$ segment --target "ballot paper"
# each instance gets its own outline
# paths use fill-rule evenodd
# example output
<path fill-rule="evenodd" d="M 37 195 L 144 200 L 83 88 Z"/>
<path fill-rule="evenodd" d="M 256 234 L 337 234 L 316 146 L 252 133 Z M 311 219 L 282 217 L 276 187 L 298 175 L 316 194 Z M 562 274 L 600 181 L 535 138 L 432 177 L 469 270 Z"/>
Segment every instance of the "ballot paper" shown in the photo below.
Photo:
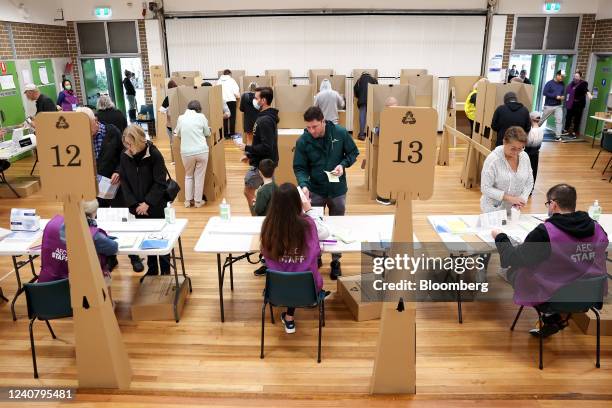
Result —
<path fill-rule="evenodd" d="M 507 213 L 505 209 L 503 210 L 486 213 L 480 214 L 478 220 L 478 227 L 482 229 L 486 229 L 499 228 L 503 226 L 507 220 Z"/>
<path fill-rule="evenodd" d="M 116 207 L 114 208 L 99 208 L 97 211 L 97 218 L 98 224 L 103 223 L 127 222 L 136 218 L 130 213 L 128 208 L 120 208 Z"/>
<path fill-rule="evenodd" d="M 339 176 L 333 174 L 332 172 L 328 171 L 323 171 L 326 173 L 329 182 L 336 183 L 340 181 L 340 180 Z"/>
<path fill-rule="evenodd" d="M 104 199 L 114 199 L 118 191 L 120 184 L 118 183 L 113 185 L 110 179 L 104 176 L 98 175 L 98 197 Z"/>
<path fill-rule="evenodd" d="M 332 235 L 339 240 L 346 244 L 349 244 L 356 241 L 356 239 L 353 235 L 351 231 L 351 230 L 342 228 L 332 227 L 333 228 Z"/>
<path fill-rule="evenodd" d="M 122 234 L 117 240 L 118 245 L 120 249 L 131 248 L 133 248 L 141 237 L 139 234 Z"/>

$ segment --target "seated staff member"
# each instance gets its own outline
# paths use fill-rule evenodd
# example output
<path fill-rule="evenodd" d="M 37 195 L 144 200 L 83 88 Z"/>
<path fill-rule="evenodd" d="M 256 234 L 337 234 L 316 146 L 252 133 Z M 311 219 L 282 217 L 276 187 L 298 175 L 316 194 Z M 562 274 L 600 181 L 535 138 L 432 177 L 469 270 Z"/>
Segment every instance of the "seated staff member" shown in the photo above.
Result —
<path fill-rule="evenodd" d="M 609 241 L 606 233 L 598 223 L 592 220 L 585 211 L 576 211 L 577 192 L 575 188 L 567 184 L 558 184 L 548 190 L 546 204 L 549 218 L 528 234 L 524 243 L 514 247 L 507 235 L 497 230 L 492 231 L 500 257 L 502 267 L 511 267 L 507 274 L 507 280 L 514 286 L 514 303 L 525 306 L 538 306 L 548 301 L 557 290 L 579 279 L 606 275 L 606 252 Z M 557 313 L 543 316 L 543 328 L 530 330 L 531 334 L 539 336 L 541 329 L 543 337 L 547 337 L 565 328 L 568 322 Z M 580 253 L 587 256 L 576 257 Z M 607 284 L 605 290 L 604 297 L 607 292 Z"/>
<path fill-rule="evenodd" d="M 507 130 L 503 138 L 503 145 L 495 148 L 487 157 L 484 163 L 481 175 L 481 211 L 485 213 L 504 209 L 509 213 L 512 206 L 519 209 L 525 206 L 534 184 L 529 156 L 524 151 L 527 140 L 527 136 L 521 127 L 513 126 Z"/>
<path fill-rule="evenodd" d="M 278 130 L 277 126 L 279 121 L 278 110 L 270 106 L 273 100 L 273 90 L 269 87 L 256 88 L 253 105 L 259 112 L 253 130 L 253 144 L 248 146 L 238 141 L 238 147 L 245 152 L 251 167 L 247 172 L 244 179 L 245 186 L 244 193 L 247 203 L 250 207 L 255 197 L 255 191 L 264 183 L 258 172 L 258 167 L 261 160 L 268 159 L 273 161 L 278 165 L 279 158 L 278 149 Z"/>
<path fill-rule="evenodd" d="M 41 270 L 38 278 L 38 282 L 49 282 L 67 278 L 69 273 L 68 266 L 68 256 L 66 244 L 64 217 L 61 215 L 55 215 L 46 225 L 43 232 L 41 251 Z M 95 218 L 99 203 L 95 200 L 83 202 L 83 208 L 86 215 L 90 233 L 92 237 L 104 279 L 108 289 L 109 297 L 111 297 L 111 271 L 107 266 L 107 257 L 112 256 L 116 256 L 118 249 L 118 243 L 114 240 L 108 237 L 106 232 L 98 227 Z"/>
<path fill-rule="evenodd" d="M 303 191 L 305 196 L 310 199 L 313 206 L 328 207 L 330 216 L 345 214 L 347 186 L 345 170 L 353 164 L 359 154 L 359 150 L 345 128 L 325 120 L 322 111 L 314 106 L 307 109 L 303 116 L 307 127 L 296 143 L 294 155 L 293 168 L 298 184 Z M 334 280 L 341 275 L 340 254 L 335 252 L 332 256 L 330 278 Z M 330 182 L 330 177 L 338 177 L 338 182 Z M 330 172 L 329 177 L 326 171 Z"/>
<path fill-rule="evenodd" d="M 136 218 L 164 218 L 164 209 L 167 203 L 166 196 L 167 181 L 166 177 L 167 171 L 162 154 L 151 142 L 146 140 L 145 134 L 141 127 L 134 125 L 129 125 L 123 133 L 123 142 L 125 150 L 121 156 L 120 165 L 120 178 L 125 204 Z M 157 259 L 158 257 L 162 275 L 170 273 L 170 264 L 169 255 L 162 256 L 147 256 L 147 275 L 155 275 L 159 274 Z"/>
<path fill-rule="evenodd" d="M 209 149 L 207 139 L 211 133 L 207 119 L 203 113 L 200 101 L 193 100 L 188 103 L 187 108 L 184 114 L 178 117 L 176 127 L 174 131 L 176 136 L 180 138 L 180 148 L 182 161 L 185 169 L 185 200 L 184 204 L 185 208 L 189 208 L 193 201 L 196 208 L 201 207 L 207 203 L 203 198 L 204 185 L 209 153 Z"/>
<path fill-rule="evenodd" d="M 321 253 L 315 222 L 304 213 L 299 193 L 295 185 L 291 183 L 284 183 L 274 192 L 268 213 L 263 223 L 260 236 L 261 242 L 261 251 L 267 264 L 268 269 L 285 272 L 301 272 L 310 271 L 313 275 L 317 291 L 321 291 L 324 283 L 318 269 L 317 261 Z M 294 308 L 289 308 L 281 314 L 281 321 L 287 333 L 295 333 Z"/>

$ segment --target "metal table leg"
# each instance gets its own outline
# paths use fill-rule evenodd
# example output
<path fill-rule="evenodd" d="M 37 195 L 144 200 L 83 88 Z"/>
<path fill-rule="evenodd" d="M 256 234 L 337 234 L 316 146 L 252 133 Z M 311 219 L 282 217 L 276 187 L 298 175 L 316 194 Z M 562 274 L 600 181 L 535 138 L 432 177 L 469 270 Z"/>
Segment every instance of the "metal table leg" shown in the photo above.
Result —
<path fill-rule="evenodd" d="M 38 158 L 37 149 L 36 147 L 33 151 L 35 155 L 35 161 L 32 167 L 30 174 L 30 176 L 32 176 L 38 162 Z"/>
<path fill-rule="evenodd" d="M 182 246 L 182 242 L 180 237 L 180 235 L 178 239 L 179 253 L 180 257 L 178 259 L 180 260 L 182 271 L 184 278 L 188 281 L 190 294 L 192 291 L 192 286 L 191 279 L 186 274 L 184 262 L 184 258 Z"/>
<path fill-rule="evenodd" d="M 223 275 L 221 261 L 221 254 L 217 252 L 217 266 L 218 276 L 219 294 L 220 310 L 221 318 L 221 322 L 224 322 L 224 313 L 223 292 Z"/>
<path fill-rule="evenodd" d="M 8 302 L 10 300 L 4 296 L 1 286 L 0 288 L 0 299 L 4 301 L 4 302 Z"/>
<path fill-rule="evenodd" d="M 20 275 L 20 269 L 29 263 L 31 264 L 33 278 L 27 282 L 32 283 L 38 280 L 38 276 L 34 273 L 34 269 L 33 260 L 37 257 L 31 256 L 28 257 L 28 261 L 18 261 L 16 256 L 12 256 L 13 265 L 17 281 L 17 290 L 12 300 L 11 305 L 11 309 L 13 320 L 14 321 L 18 320 L 17 319 L 15 311 L 15 304 L 17 299 L 24 291 Z"/>
<path fill-rule="evenodd" d="M 180 318 L 179 316 L 178 307 L 179 296 L 181 288 L 179 284 L 178 271 L 176 265 L 176 258 L 174 249 L 173 248 L 171 253 L 172 261 L 172 266 L 174 270 L 175 286 L 175 290 L 173 306 L 174 310 L 175 320 L 177 324 Z"/>

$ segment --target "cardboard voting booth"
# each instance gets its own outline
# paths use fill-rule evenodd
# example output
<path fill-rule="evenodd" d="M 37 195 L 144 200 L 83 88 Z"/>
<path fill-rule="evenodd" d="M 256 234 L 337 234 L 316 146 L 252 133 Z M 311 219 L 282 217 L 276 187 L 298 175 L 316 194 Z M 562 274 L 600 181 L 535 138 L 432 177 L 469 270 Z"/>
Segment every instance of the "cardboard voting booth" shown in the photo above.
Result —
<path fill-rule="evenodd" d="M 200 86 L 202 82 L 202 74 L 198 71 L 179 71 L 172 73 L 171 78 L 178 86 L 182 85 L 187 86 Z"/>
<path fill-rule="evenodd" d="M 389 258 L 406 251 L 412 256 L 413 229 L 412 216 L 412 199 L 427 200 L 433 193 L 437 129 L 437 114 L 435 109 L 430 107 L 399 106 L 384 108 L 380 116 L 380 147 L 379 170 L 377 183 L 381 192 L 386 196 L 396 199 L 395 216 Z M 409 303 L 400 297 L 399 301 L 383 302 L 379 336 L 376 349 L 376 356 L 371 381 L 371 393 L 415 393 L 416 373 L 416 326 L 416 308 L 414 303 Z M 410 270 L 389 270 L 384 277 L 385 281 L 394 282 L 409 278 Z"/>
<path fill-rule="evenodd" d="M 295 184 L 297 184 L 293 168 L 293 160 L 296 142 L 305 130 L 303 128 L 287 129 L 282 129 L 278 128 L 278 144 L 279 162 L 274 174 L 275 182 L 279 185 L 288 182 Z"/>
<path fill-rule="evenodd" d="M 273 69 L 271 70 L 265 70 L 265 75 L 271 77 L 272 77 L 272 85 L 291 85 L 291 74 L 290 70 L 286 69 Z"/>
<path fill-rule="evenodd" d="M 412 76 L 423 75 L 427 75 L 428 72 L 427 69 L 401 69 L 400 74 L 400 78 L 404 76 Z"/>
<path fill-rule="evenodd" d="M 166 85 L 165 70 L 163 66 L 159 65 L 150 65 L 151 85 L 155 92 L 154 107 L 156 124 L 156 128 L 160 134 L 165 133 L 167 122 L 167 115 L 159 113 L 159 110 L 167 93 L 166 90 Z"/>
<path fill-rule="evenodd" d="M 275 108 L 279 110 L 279 118 L 278 129 L 289 129 L 302 128 L 304 127 L 303 113 L 313 104 L 313 85 L 297 85 L 279 85 L 274 87 L 274 97 L 273 104 Z"/>
<path fill-rule="evenodd" d="M 258 87 L 273 87 L 273 80 L 271 76 L 263 76 L 257 75 L 255 76 L 243 76 L 241 79 L 242 83 L 241 88 L 244 92 L 248 91 L 249 84 L 252 82 L 256 83 Z"/>
<path fill-rule="evenodd" d="M 38 152 L 43 197 L 48 201 L 63 201 L 67 244 L 71 303 L 73 314 L 78 384 L 82 388 L 129 388 L 132 374 L 128 357 L 103 277 L 99 262 L 83 209 L 82 200 L 95 200 L 97 195 L 96 169 L 89 120 L 86 114 L 78 112 L 44 112 L 36 117 Z"/>
<path fill-rule="evenodd" d="M 223 118 L 221 85 L 210 87 L 193 87 L 179 86 L 168 91 L 170 115 L 172 122 L 172 127 L 175 128 L 178 117 L 185 112 L 188 103 L 192 100 L 198 100 L 202 107 L 202 112 L 207 118 L 212 135 L 208 138 L 209 152 L 208 164 L 205 176 L 204 193 L 208 201 L 214 201 L 220 197 L 226 185 L 226 176 L 224 146 L 222 138 Z M 172 147 L 175 160 L 175 180 L 181 187 L 178 197 L 178 201 L 184 201 L 184 186 L 185 176 L 180 149 L 180 138 Z"/>
<path fill-rule="evenodd" d="M 380 126 L 380 115 L 384 108 L 387 98 L 392 96 L 396 98 L 400 106 L 415 106 L 416 95 L 414 86 L 410 85 L 374 85 L 370 84 L 368 88 L 368 96 L 366 128 L 366 183 L 371 199 L 376 199 L 378 194 L 377 187 L 377 175 L 379 151 L 378 148 L 378 138 L 374 129 Z"/>
<path fill-rule="evenodd" d="M 353 137 L 357 136 L 359 132 L 359 110 L 357 104 L 357 99 L 356 95 L 353 95 L 353 100 L 352 104 L 353 106 L 352 125 Z M 364 72 L 369 73 L 373 78 L 378 79 L 378 69 L 352 69 L 352 85 L 353 89 L 356 83 Z M 349 103 L 347 100 L 347 104 Z"/>
<path fill-rule="evenodd" d="M 230 76 L 236 81 L 240 88 L 240 93 L 244 93 L 244 89 L 240 86 L 242 86 L 242 77 L 246 76 L 246 71 L 244 70 L 239 70 L 229 69 L 231 70 L 231 74 Z M 217 72 L 219 77 L 222 75 L 224 70 L 220 70 Z"/>
<path fill-rule="evenodd" d="M 324 79 L 328 79 L 331 83 L 332 89 L 338 92 L 344 99 L 346 104 L 346 75 L 337 75 L 333 74 L 331 75 L 317 75 L 316 86 L 313 90 L 314 94 L 313 96 L 319 92 L 321 84 Z M 338 110 L 338 124 L 346 128 L 346 105 L 344 110 Z"/>
<path fill-rule="evenodd" d="M 332 75 L 333 73 L 333 69 L 309 69 L 308 72 L 309 84 L 315 86 L 317 82 L 317 76 L 320 75 Z"/>
<path fill-rule="evenodd" d="M 449 78 L 449 97 L 453 100 L 449 102 L 449 106 L 452 106 L 454 119 L 453 127 L 465 134 L 470 135 L 470 126 L 464 111 L 465 100 L 473 88 L 474 84 L 482 77 L 478 76 L 453 76 Z"/>
<path fill-rule="evenodd" d="M 416 106 L 433 107 L 437 107 L 438 83 L 438 78 L 432 75 L 424 74 L 411 75 L 403 74 L 400 77 L 400 84 L 405 85 L 411 85 L 415 86 L 416 98 Z"/>

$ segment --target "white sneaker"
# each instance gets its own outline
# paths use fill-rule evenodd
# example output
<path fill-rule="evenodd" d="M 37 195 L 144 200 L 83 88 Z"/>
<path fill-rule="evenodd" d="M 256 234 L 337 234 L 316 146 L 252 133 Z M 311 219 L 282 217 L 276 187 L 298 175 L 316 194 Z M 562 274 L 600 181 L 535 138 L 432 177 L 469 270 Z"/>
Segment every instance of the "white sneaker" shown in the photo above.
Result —
<path fill-rule="evenodd" d="M 205 205 L 206 205 L 206 201 L 202 201 L 198 202 L 196 200 L 195 204 L 195 208 L 200 208 Z"/>
<path fill-rule="evenodd" d="M 191 204 L 191 202 L 189 201 L 185 201 L 184 204 L 185 208 L 190 208 Z"/>

